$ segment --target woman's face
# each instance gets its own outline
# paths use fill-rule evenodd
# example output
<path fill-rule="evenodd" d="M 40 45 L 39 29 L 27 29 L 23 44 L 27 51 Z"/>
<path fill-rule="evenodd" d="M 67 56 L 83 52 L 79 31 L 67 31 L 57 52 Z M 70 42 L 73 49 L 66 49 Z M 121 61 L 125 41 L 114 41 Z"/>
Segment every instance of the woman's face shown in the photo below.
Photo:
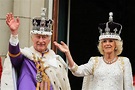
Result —
<path fill-rule="evenodd" d="M 33 34 L 32 37 L 33 45 L 36 51 L 37 50 L 38 52 L 42 52 L 41 53 L 45 51 L 47 48 L 50 41 L 50 36 L 46 35 Z"/>
<path fill-rule="evenodd" d="M 104 53 L 109 54 L 113 52 L 114 52 L 116 45 L 115 40 L 113 39 L 103 39 L 102 41 L 102 45 L 103 51 Z"/>

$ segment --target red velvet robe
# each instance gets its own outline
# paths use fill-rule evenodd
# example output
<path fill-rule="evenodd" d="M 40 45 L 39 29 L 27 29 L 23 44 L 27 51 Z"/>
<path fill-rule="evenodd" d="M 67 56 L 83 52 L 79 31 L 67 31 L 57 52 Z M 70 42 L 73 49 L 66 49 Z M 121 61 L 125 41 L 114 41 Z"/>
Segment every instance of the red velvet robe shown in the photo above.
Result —
<path fill-rule="evenodd" d="M 135 87 L 135 76 L 134 74 L 133 80 L 133 84 Z"/>
<path fill-rule="evenodd" d="M 2 69 L 2 60 L 0 56 L 0 78 L 1 80 L 2 71 L 3 67 Z"/>

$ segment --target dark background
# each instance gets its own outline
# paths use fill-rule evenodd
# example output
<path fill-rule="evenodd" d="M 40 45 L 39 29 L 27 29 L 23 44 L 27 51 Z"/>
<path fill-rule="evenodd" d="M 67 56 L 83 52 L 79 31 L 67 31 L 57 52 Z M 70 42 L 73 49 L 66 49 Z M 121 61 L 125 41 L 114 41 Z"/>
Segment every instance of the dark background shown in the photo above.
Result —
<path fill-rule="evenodd" d="M 74 60 L 78 65 L 83 64 L 87 62 L 91 56 L 100 56 L 100 54 L 98 51 L 97 47 L 99 35 L 98 24 L 107 22 L 109 17 L 109 12 L 113 12 L 113 16 L 114 22 L 116 22 L 122 24 L 123 28 L 122 30 L 121 37 L 123 40 L 124 45 L 123 46 L 123 51 L 121 55 L 119 56 L 124 56 L 129 58 L 132 66 L 133 72 L 134 75 L 135 73 L 135 39 L 135 13 L 135 4 L 133 1 L 127 0 L 69 0 L 71 1 L 70 4 L 71 6 L 70 11 L 70 35 L 69 40 L 70 38 L 69 47 Z M 67 28 L 67 23 L 62 23 L 67 21 L 66 20 L 65 17 L 67 17 L 67 12 L 68 0 L 60 0 L 60 4 L 59 29 L 61 32 L 63 36 L 59 36 L 59 42 L 64 39 L 66 43 L 66 32 L 67 31 L 63 30 Z M 69 70 L 69 76 L 71 87 L 72 90 L 81 90 L 83 78 L 73 76 Z M 63 18 L 64 16 L 64 20 Z"/>

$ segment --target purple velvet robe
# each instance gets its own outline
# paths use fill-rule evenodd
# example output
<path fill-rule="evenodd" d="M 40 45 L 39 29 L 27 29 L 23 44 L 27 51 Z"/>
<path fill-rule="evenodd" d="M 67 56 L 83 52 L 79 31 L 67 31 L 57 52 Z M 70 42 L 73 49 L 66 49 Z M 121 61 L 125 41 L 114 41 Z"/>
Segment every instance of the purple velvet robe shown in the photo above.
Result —
<path fill-rule="evenodd" d="M 14 57 L 10 57 L 12 65 L 13 65 L 16 70 L 18 75 L 17 84 L 17 90 L 36 90 L 36 82 L 37 84 L 36 79 L 36 72 L 37 74 L 35 63 L 31 60 L 30 60 L 27 58 L 22 54 L 18 55 L 20 56 Z M 12 46 L 10 43 L 9 46 L 9 52 L 12 54 L 18 54 L 20 51 L 19 44 L 16 46 Z M 53 90 L 52 85 L 50 90 Z"/>

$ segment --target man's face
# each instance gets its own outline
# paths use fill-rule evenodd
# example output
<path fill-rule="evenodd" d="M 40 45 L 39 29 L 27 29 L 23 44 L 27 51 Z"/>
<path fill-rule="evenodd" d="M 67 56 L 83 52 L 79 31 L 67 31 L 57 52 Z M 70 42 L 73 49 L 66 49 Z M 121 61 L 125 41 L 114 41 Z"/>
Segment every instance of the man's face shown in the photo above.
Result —
<path fill-rule="evenodd" d="M 47 35 L 33 34 L 32 37 L 33 45 L 36 51 L 37 49 L 38 52 L 42 52 L 41 53 L 45 51 L 46 50 L 49 43 L 51 39 L 51 37 Z"/>

